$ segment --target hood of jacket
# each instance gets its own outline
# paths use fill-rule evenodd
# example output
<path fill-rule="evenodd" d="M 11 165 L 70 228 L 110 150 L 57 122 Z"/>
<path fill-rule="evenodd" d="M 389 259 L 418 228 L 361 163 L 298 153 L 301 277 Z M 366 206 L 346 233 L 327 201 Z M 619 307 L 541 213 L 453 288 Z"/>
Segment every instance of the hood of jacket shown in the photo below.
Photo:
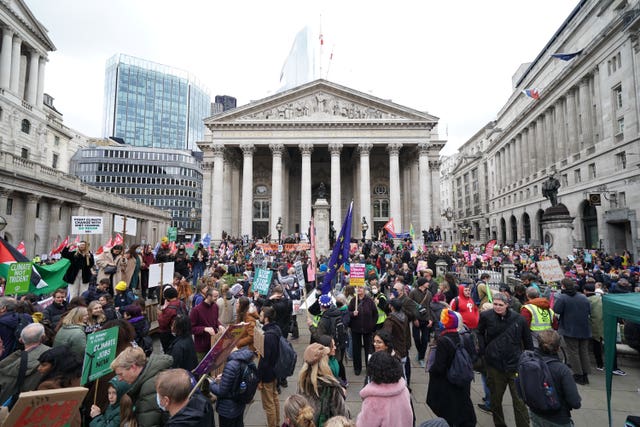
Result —
<path fill-rule="evenodd" d="M 211 403 L 199 393 L 195 393 L 188 402 L 189 403 L 168 420 L 170 425 L 189 426 L 198 426 L 207 425 L 207 421 L 211 422 L 213 419 L 213 409 Z"/>
<path fill-rule="evenodd" d="M 157 374 L 161 371 L 171 368 L 173 361 L 173 357 L 165 354 L 152 354 L 148 359 L 145 367 L 132 385 L 128 393 L 134 401 L 138 396 L 145 382 L 151 379 L 154 379 Z"/>
<path fill-rule="evenodd" d="M 400 312 L 395 312 L 391 313 L 388 317 L 392 319 L 397 320 L 404 324 L 407 320 L 407 316 L 406 315 L 403 311 L 398 311 Z"/>
<path fill-rule="evenodd" d="M 332 305 L 331 307 L 324 312 L 324 316 L 328 318 L 341 317 L 342 317 L 343 313 L 342 311 L 341 311 L 336 307 Z"/>
<path fill-rule="evenodd" d="M 116 403 L 117 402 L 119 402 L 121 397 L 130 389 L 131 385 L 123 381 L 120 381 L 115 377 L 109 381 L 109 385 L 113 386 L 116 391 L 117 397 Z"/>
<path fill-rule="evenodd" d="M 361 389 L 359 393 L 362 399 L 373 396 L 378 397 L 391 397 L 396 396 L 403 392 L 404 389 L 406 389 L 406 383 L 403 377 L 398 382 L 389 384 L 378 384 L 371 382 Z"/>
<path fill-rule="evenodd" d="M 233 352 L 229 355 L 228 360 L 235 360 L 242 361 L 247 363 L 251 362 L 255 354 L 254 352 L 247 348 L 243 348 Z"/>
<path fill-rule="evenodd" d="M 550 302 L 547 298 L 540 297 L 528 301 L 527 304 L 531 304 L 536 306 L 540 308 L 541 309 L 549 309 L 550 307 Z"/>

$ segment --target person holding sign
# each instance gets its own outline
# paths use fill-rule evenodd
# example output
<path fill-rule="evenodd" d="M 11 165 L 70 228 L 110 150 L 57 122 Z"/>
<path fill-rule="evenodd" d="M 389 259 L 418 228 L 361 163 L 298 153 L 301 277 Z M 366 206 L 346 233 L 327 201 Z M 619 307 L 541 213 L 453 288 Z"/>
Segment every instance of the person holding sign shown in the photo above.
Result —
<path fill-rule="evenodd" d="M 62 279 L 69 284 L 68 289 L 69 299 L 79 296 L 88 289 L 88 285 L 93 275 L 94 257 L 90 251 L 88 242 L 82 240 L 75 251 L 71 252 L 70 247 L 66 246 L 61 252 L 61 256 L 70 260 L 70 265 L 66 273 Z"/>
<path fill-rule="evenodd" d="M 362 358 L 361 354 L 363 346 L 365 351 L 365 366 L 369 355 L 373 353 L 373 348 L 372 339 L 378 317 L 377 307 L 371 298 L 367 295 L 363 286 L 357 286 L 356 297 L 352 299 L 349 305 L 350 319 L 350 326 L 352 334 L 353 356 L 354 371 L 355 375 L 360 375 L 362 368 Z"/>

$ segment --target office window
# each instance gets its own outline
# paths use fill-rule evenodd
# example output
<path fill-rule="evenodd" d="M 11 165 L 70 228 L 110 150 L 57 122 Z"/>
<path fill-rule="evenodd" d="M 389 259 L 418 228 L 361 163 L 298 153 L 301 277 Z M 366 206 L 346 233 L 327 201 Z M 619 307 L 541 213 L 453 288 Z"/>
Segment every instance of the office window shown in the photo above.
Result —
<path fill-rule="evenodd" d="M 622 90 L 621 86 L 618 86 L 613 89 L 614 101 L 615 110 L 617 111 L 622 109 L 623 105 Z"/>
<path fill-rule="evenodd" d="M 6 214 L 8 215 L 12 215 L 13 198 L 9 198 L 7 199 L 6 210 Z"/>
<path fill-rule="evenodd" d="M 29 157 L 29 150 L 26 148 L 22 148 L 21 151 L 21 158 L 26 159 L 30 158 Z"/>
<path fill-rule="evenodd" d="M 21 123 L 21 129 L 23 133 L 29 134 L 30 132 L 31 126 L 30 122 L 26 119 L 23 119 Z"/>
<path fill-rule="evenodd" d="M 615 155 L 615 160 L 616 168 L 619 169 L 626 169 L 627 165 L 627 163 L 626 152 L 620 152 Z"/>
<path fill-rule="evenodd" d="M 55 136 L 54 139 L 54 144 L 55 146 L 59 146 L 60 142 L 60 138 L 59 136 Z M 91 157 L 95 157 L 95 153 L 94 155 Z"/>
<path fill-rule="evenodd" d="M 561 177 L 561 185 L 565 187 L 568 186 L 568 175 L 566 174 L 562 174 Z"/>
<path fill-rule="evenodd" d="M 58 166 L 58 158 L 59 158 L 58 154 L 53 153 L 52 164 L 52 168 L 56 169 Z"/>
<path fill-rule="evenodd" d="M 595 163 L 592 163 L 588 165 L 589 177 L 591 179 L 595 179 L 596 177 L 596 167 Z"/>
<path fill-rule="evenodd" d="M 40 203 L 36 203 L 36 215 L 35 213 L 36 218 L 40 218 Z"/>
<path fill-rule="evenodd" d="M 620 118 L 617 120 L 617 124 L 616 135 L 622 135 L 624 132 L 624 118 Z"/>
<path fill-rule="evenodd" d="M 576 169 L 575 171 L 574 169 L 574 180 L 576 184 L 580 183 L 581 181 L 581 171 L 580 169 Z"/>

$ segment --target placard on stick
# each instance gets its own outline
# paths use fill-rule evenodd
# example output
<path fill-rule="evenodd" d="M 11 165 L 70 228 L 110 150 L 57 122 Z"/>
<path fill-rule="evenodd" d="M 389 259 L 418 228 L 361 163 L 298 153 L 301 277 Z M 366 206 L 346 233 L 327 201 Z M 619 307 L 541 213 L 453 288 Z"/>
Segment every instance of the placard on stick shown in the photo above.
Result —
<path fill-rule="evenodd" d="M 561 281 L 564 277 L 564 275 L 557 259 L 553 259 L 538 261 L 536 264 L 542 278 L 545 282 L 550 282 Z"/>
<path fill-rule="evenodd" d="M 349 280 L 349 284 L 356 287 L 364 286 L 365 282 L 365 264 L 361 264 L 357 263 L 358 264 L 351 264 Z"/>
<path fill-rule="evenodd" d="M 268 293 L 271 282 L 272 281 L 273 271 L 260 268 L 257 268 L 255 274 L 253 281 L 253 289 L 257 292 L 262 295 L 267 295 Z"/>
<path fill-rule="evenodd" d="M 21 393 L 15 405 L 2 425 L 6 427 L 50 427 L 67 426 L 72 417 L 79 412 L 79 407 L 88 391 L 88 389 L 83 387 L 72 387 L 66 388 L 26 392 Z"/>
<path fill-rule="evenodd" d="M 229 355 L 244 332 L 245 332 L 246 324 L 229 325 L 222 335 L 212 347 L 195 369 L 191 372 L 195 374 L 200 375 L 207 374 L 216 369 L 224 363 Z"/>
<path fill-rule="evenodd" d="M 28 293 L 33 266 L 31 262 L 16 262 L 9 264 L 9 266 L 5 288 L 5 295 L 15 295 Z"/>
<path fill-rule="evenodd" d="M 85 384 L 103 376 L 111 372 L 111 362 L 115 359 L 119 328 L 113 327 L 108 329 L 97 331 L 87 335 L 87 343 L 86 347 L 82 373 L 81 384 Z"/>
<path fill-rule="evenodd" d="M 148 288 L 158 287 L 161 283 L 163 285 L 172 284 L 173 280 L 174 270 L 174 262 L 168 262 L 164 263 L 159 263 L 150 265 L 149 270 L 149 277 Z"/>

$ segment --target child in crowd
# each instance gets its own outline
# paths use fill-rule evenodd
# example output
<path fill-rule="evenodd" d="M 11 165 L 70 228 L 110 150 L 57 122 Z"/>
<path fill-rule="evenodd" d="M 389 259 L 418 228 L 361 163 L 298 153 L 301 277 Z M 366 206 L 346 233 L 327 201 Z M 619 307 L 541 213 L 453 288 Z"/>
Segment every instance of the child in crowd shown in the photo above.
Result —
<path fill-rule="evenodd" d="M 119 427 L 121 419 L 120 412 L 120 400 L 124 393 L 128 391 L 130 385 L 126 383 L 113 378 L 109 383 L 107 390 L 109 404 L 103 413 L 98 405 L 92 405 L 90 412 L 92 419 L 89 425 L 91 427 Z"/>

